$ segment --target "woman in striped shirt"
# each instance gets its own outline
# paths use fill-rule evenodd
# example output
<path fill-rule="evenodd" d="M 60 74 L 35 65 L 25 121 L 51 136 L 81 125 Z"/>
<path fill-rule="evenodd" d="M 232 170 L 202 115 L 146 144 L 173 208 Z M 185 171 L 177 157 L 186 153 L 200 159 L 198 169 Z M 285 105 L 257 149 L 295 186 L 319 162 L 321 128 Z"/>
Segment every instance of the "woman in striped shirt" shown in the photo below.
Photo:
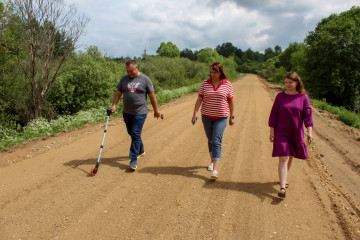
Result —
<path fill-rule="evenodd" d="M 230 126 L 234 124 L 234 117 L 233 112 L 234 108 L 233 99 L 233 89 L 231 84 L 227 79 L 223 67 L 221 63 L 216 62 L 211 65 L 210 70 L 210 79 L 202 81 L 197 100 L 196 102 L 192 119 L 192 123 L 195 124 L 197 118 L 198 111 L 201 105 L 201 115 L 204 128 L 208 141 L 208 145 L 211 162 L 207 170 L 212 171 L 211 178 L 214 179 L 218 179 L 218 172 L 217 170 L 221 155 L 221 146 L 223 133 L 227 124 L 228 117 L 230 114 L 229 122 Z"/>

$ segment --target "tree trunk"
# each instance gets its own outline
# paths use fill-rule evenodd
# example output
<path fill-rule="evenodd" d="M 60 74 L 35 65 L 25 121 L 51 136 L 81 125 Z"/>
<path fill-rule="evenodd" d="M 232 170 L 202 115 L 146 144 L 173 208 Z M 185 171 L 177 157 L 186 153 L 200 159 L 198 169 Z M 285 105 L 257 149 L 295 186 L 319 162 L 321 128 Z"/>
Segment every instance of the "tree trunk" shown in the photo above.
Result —
<path fill-rule="evenodd" d="M 74 6 L 66 7 L 63 0 L 15 0 L 23 26 L 23 30 L 25 34 L 24 40 L 22 44 L 22 48 L 26 53 L 24 58 L 18 60 L 24 75 L 31 85 L 31 105 L 30 107 L 32 112 L 28 118 L 29 120 L 40 117 L 47 97 L 59 74 L 62 64 L 66 61 L 68 56 L 75 50 L 76 43 L 83 32 L 85 27 L 89 20 L 82 15 L 77 15 Z"/>

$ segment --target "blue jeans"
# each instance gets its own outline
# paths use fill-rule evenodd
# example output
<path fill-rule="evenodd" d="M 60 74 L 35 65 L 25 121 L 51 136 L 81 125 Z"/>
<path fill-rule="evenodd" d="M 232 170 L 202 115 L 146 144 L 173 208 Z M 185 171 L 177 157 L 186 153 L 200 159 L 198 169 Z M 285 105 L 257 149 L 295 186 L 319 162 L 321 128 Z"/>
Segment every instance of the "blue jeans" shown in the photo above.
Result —
<path fill-rule="evenodd" d="M 202 120 L 205 132 L 208 139 L 208 145 L 209 151 L 212 155 L 212 160 L 220 160 L 221 154 L 221 150 L 222 138 L 225 128 L 227 124 L 227 117 L 222 118 L 218 119 L 217 120 L 208 118 L 203 115 L 202 116 Z"/>
<path fill-rule="evenodd" d="M 127 131 L 128 133 L 131 137 L 131 143 L 129 156 L 130 160 L 135 161 L 136 161 L 138 156 L 144 152 L 144 146 L 141 137 L 142 130 L 145 120 L 147 116 L 146 114 L 140 115 L 134 115 L 123 113 L 123 119 L 126 125 Z"/>

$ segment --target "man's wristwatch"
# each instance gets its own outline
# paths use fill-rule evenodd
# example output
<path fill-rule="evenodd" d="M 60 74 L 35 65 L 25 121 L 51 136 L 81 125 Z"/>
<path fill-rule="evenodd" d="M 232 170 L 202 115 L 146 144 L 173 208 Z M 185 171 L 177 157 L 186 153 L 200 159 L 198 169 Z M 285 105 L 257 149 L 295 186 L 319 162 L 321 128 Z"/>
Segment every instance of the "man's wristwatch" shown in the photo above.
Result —
<path fill-rule="evenodd" d="M 230 119 L 234 119 L 235 118 L 233 114 L 231 117 L 230 115 Z"/>

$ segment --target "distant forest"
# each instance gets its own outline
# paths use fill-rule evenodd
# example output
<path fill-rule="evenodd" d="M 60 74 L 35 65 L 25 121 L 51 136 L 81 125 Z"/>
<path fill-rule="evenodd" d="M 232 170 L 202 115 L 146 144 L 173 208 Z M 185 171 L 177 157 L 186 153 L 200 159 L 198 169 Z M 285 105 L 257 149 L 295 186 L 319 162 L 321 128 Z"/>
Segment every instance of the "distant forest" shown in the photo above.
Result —
<path fill-rule="evenodd" d="M 124 67 L 125 57 L 111 58 L 103 55 L 95 45 L 82 52 L 76 52 L 76 43 L 89 20 L 85 18 L 70 18 L 67 27 L 57 24 L 61 14 L 53 10 L 61 7 L 58 1 L 45 0 L 42 6 L 32 6 L 21 5 L 25 0 L 0 2 L 0 128 L 10 128 L 19 131 L 31 121 L 38 118 L 55 119 L 63 115 L 71 115 L 83 110 L 109 106 L 117 83 L 126 72 Z M 333 14 L 319 22 L 314 30 L 309 32 L 306 38 L 293 43 L 283 50 L 278 46 L 268 48 L 261 52 L 240 49 L 229 42 L 223 43 L 215 48 L 205 48 L 195 52 L 187 48 L 180 51 L 172 42 L 161 42 L 155 56 L 143 56 L 137 59 L 140 70 L 151 78 L 157 92 L 178 88 L 200 82 L 209 76 L 209 67 L 211 63 L 218 61 L 224 65 L 229 78 L 234 78 L 240 73 L 254 73 L 271 81 L 279 83 L 287 71 L 298 71 L 310 96 L 337 106 L 341 106 L 359 114 L 360 107 L 360 7 L 354 7 L 340 14 Z M 70 16 L 71 11 L 60 13 L 65 16 Z"/>

